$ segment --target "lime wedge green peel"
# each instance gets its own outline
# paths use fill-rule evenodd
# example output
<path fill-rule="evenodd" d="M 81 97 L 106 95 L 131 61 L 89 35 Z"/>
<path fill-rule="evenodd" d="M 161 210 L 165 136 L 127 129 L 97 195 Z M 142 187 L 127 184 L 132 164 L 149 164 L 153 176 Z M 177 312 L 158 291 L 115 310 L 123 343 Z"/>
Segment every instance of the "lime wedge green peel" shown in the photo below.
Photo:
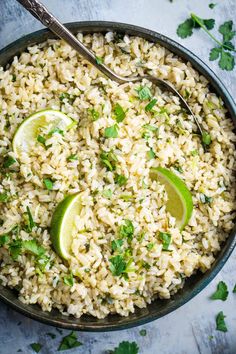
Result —
<path fill-rule="evenodd" d="M 174 217 L 176 218 L 176 225 L 182 230 L 187 225 L 192 214 L 193 208 L 192 196 L 190 192 L 184 182 L 177 176 L 169 170 L 164 168 L 159 167 L 157 168 L 151 168 L 150 173 L 150 178 L 159 182 L 164 185 L 168 196 L 168 200 L 166 206 L 167 211 Z"/>
<path fill-rule="evenodd" d="M 59 203 L 54 212 L 51 223 L 51 227 L 50 232 L 52 243 L 57 254 L 63 258 L 68 259 L 71 254 L 72 235 L 73 229 L 75 226 L 75 219 L 76 215 L 80 215 L 82 209 L 82 205 L 81 201 L 83 193 L 79 193 L 67 196 Z"/>
<path fill-rule="evenodd" d="M 12 144 L 13 144 L 13 150 L 17 156 L 20 156 L 22 152 L 27 152 L 29 149 L 32 143 L 37 141 L 37 137 L 40 133 L 40 129 L 48 126 L 48 124 L 52 124 L 52 128 L 58 128 L 62 130 L 66 130 L 68 126 L 70 126 L 73 122 L 73 120 L 63 113 L 59 111 L 55 110 L 51 110 L 43 110 L 38 112 L 31 115 L 22 122 L 15 133 Z"/>

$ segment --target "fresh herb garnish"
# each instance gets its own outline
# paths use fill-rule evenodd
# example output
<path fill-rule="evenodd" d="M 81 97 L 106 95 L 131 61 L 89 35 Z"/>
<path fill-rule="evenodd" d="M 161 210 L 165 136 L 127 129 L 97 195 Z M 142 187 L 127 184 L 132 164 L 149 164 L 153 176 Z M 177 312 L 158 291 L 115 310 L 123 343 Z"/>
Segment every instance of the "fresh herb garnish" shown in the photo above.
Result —
<path fill-rule="evenodd" d="M 190 152 L 192 156 L 197 156 L 198 155 L 198 151 L 195 149 Z"/>
<path fill-rule="evenodd" d="M 200 195 L 200 201 L 204 204 L 210 204 L 212 202 L 213 198 L 212 197 L 208 197 L 208 196 L 202 193 Z"/>
<path fill-rule="evenodd" d="M 107 189 L 103 191 L 102 195 L 106 198 L 110 199 L 111 198 L 113 193 L 111 189 Z"/>
<path fill-rule="evenodd" d="M 175 164 L 174 166 L 173 164 L 173 168 L 180 173 L 183 173 L 183 169 L 182 168 L 179 164 Z"/>
<path fill-rule="evenodd" d="M 50 136 L 51 136 L 56 133 L 59 134 L 64 135 L 64 131 L 57 127 L 53 128 L 48 134 Z"/>
<path fill-rule="evenodd" d="M 106 128 L 105 127 L 105 132 L 104 134 L 105 138 L 117 138 L 118 136 L 118 134 L 119 128 L 117 124 L 114 125 Z"/>
<path fill-rule="evenodd" d="M 145 107 L 145 110 L 146 112 L 151 111 L 157 102 L 157 99 L 153 98 Z"/>
<path fill-rule="evenodd" d="M 30 233 L 35 225 L 36 225 L 34 221 L 29 207 L 27 205 L 26 210 L 27 208 L 28 223 L 28 229 Z"/>
<path fill-rule="evenodd" d="M 9 196 L 7 192 L 3 192 L 1 193 L 0 194 L 0 202 L 7 202 L 9 200 Z"/>
<path fill-rule="evenodd" d="M 43 346 L 39 343 L 33 343 L 29 345 L 31 346 L 31 348 L 35 351 L 33 352 L 39 353 L 42 347 Z"/>
<path fill-rule="evenodd" d="M 211 141 L 211 137 L 210 134 L 205 131 L 203 131 L 202 136 L 202 142 L 205 146 L 209 146 L 210 145 L 212 140 Z"/>
<path fill-rule="evenodd" d="M 46 138 L 41 135 L 38 135 L 37 137 L 37 141 L 42 144 L 45 145 L 46 139 Z"/>
<path fill-rule="evenodd" d="M 43 182 L 47 190 L 52 190 L 53 188 L 53 181 L 51 179 L 47 178 L 46 178 L 42 180 L 44 181 Z"/>
<path fill-rule="evenodd" d="M 55 339 L 56 338 L 56 334 L 49 332 L 45 334 L 48 335 L 51 339 Z"/>
<path fill-rule="evenodd" d="M 14 164 L 16 163 L 16 158 L 15 160 L 12 156 L 8 156 L 4 158 L 3 166 L 4 168 L 8 168 Z"/>
<path fill-rule="evenodd" d="M 124 242 L 122 239 L 118 239 L 116 240 L 112 240 L 111 247 L 112 247 L 112 251 L 114 252 L 116 251 L 121 252 L 121 248 Z"/>
<path fill-rule="evenodd" d="M 142 127 L 145 129 L 150 131 L 155 132 L 158 130 L 158 127 L 150 125 L 151 124 L 146 124 Z"/>
<path fill-rule="evenodd" d="M 42 246 L 38 244 L 38 242 L 34 239 L 30 240 L 22 241 L 21 246 L 24 250 L 29 252 L 36 256 L 43 256 L 46 251 Z"/>
<path fill-rule="evenodd" d="M 78 160 L 78 156 L 75 154 L 71 154 L 71 155 L 67 157 L 67 161 L 69 161 Z"/>
<path fill-rule="evenodd" d="M 37 268 L 40 272 L 45 272 L 46 268 L 46 267 L 50 262 L 50 257 L 45 255 L 46 254 L 41 254 L 43 255 L 38 256 L 36 260 L 36 264 Z"/>
<path fill-rule="evenodd" d="M 119 103 L 117 103 L 114 108 L 114 112 L 115 118 L 117 122 L 118 123 L 122 122 L 124 120 L 126 113 L 122 107 L 121 107 Z"/>
<path fill-rule="evenodd" d="M 70 286 L 71 288 L 74 284 L 74 280 L 73 275 L 71 272 L 68 276 L 64 276 L 63 280 L 64 284 Z"/>
<path fill-rule="evenodd" d="M 110 171 L 114 171 L 116 168 L 116 164 L 118 160 L 116 156 L 112 150 L 108 152 L 102 152 L 100 155 L 101 163 Z"/>
<path fill-rule="evenodd" d="M 227 298 L 229 293 L 228 290 L 227 285 L 222 281 L 220 281 L 217 286 L 217 290 L 215 292 L 211 297 L 211 299 L 216 300 L 220 300 L 225 301 Z"/>
<path fill-rule="evenodd" d="M 213 8 L 218 4 L 214 3 L 211 3 L 207 6 L 211 9 L 215 9 Z"/>
<path fill-rule="evenodd" d="M 62 351 L 78 347 L 82 345 L 82 343 L 77 340 L 77 337 L 76 332 L 72 331 L 71 333 L 63 338 L 58 348 L 58 351 Z"/>
<path fill-rule="evenodd" d="M 112 352 L 111 350 L 111 354 L 137 354 L 139 352 L 139 348 L 136 342 L 134 342 L 122 341 Z"/>
<path fill-rule="evenodd" d="M 145 329 L 141 329 L 139 332 L 140 335 L 142 336 L 146 336 L 147 332 L 147 330 Z"/>
<path fill-rule="evenodd" d="M 236 293 L 236 283 L 233 289 L 233 293 Z"/>
<path fill-rule="evenodd" d="M 116 183 L 120 186 L 124 186 L 127 182 L 128 179 L 123 175 L 117 174 L 116 172 L 114 179 L 115 183 Z"/>
<path fill-rule="evenodd" d="M 226 317 L 223 312 L 224 311 L 220 311 L 216 317 L 216 329 L 223 332 L 227 332 L 228 331 L 224 318 L 226 318 Z"/>
<path fill-rule="evenodd" d="M 154 245 L 154 243 L 150 243 L 146 246 L 149 251 L 153 249 Z"/>
<path fill-rule="evenodd" d="M 122 255 L 118 255 L 113 257 L 112 257 L 108 260 L 110 261 L 110 265 L 109 267 L 111 271 L 114 276 L 119 276 L 124 273 L 125 273 L 127 266 L 127 264 L 125 260 Z"/>
<path fill-rule="evenodd" d="M 88 111 L 89 115 L 91 116 L 91 120 L 94 121 L 98 120 L 100 117 L 100 115 L 98 111 L 93 108 L 89 108 Z"/>
<path fill-rule="evenodd" d="M 136 91 L 138 94 L 139 99 L 143 101 L 146 100 L 151 99 L 152 97 L 152 95 L 150 89 L 146 86 L 140 86 L 140 87 L 136 89 Z"/>
<path fill-rule="evenodd" d="M 104 59 L 102 57 L 96 56 L 96 63 L 99 65 L 103 63 Z"/>
<path fill-rule="evenodd" d="M 156 156 L 152 148 L 150 148 L 150 149 L 147 153 L 148 159 L 150 160 L 155 158 Z"/>
<path fill-rule="evenodd" d="M 232 71 L 235 65 L 235 61 L 234 57 L 231 52 L 236 52 L 234 46 L 231 41 L 236 33 L 233 29 L 233 21 L 227 21 L 220 26 L 218 30 L 223 37 L 223 41 L 222 42 L 217 39 L 209 32 L 214 26 L 215 20 L 213 19 L 204 20 L 194 14 L 190 14 L 192 16 L 183 23 L 179 25 L 177 29 L 177 33 L 181 38 L 185 38 L 192 35 L 194 28 L 201 28 L 216 42 L 218 46 L 212 49 L 210 52 L 209 60 L 213 61 L 219 59 L 219 67 L 223 70 Z"/>
<path fill-rule="evenodd" d="M 63 93 L 59 96 L 59 100 L 62 102 L 66 99 L 71 104 L 73 104 L 74 100 L 75 102 L 76 97 L 72 95 L 71 95 L 68 93 Z"/>
<path fill-rule="evenodd" d="M 8 235 L 6 233 L 5 235 L 1 235 L 0 238 L 0 247 L 1 247 L 9 242 L 10 239 Z"/>
<path fill-rule="evenodd" d="M 120 226 L 119 230 L 119 234 L 121 238 L 127 238 L 129 242 L 130 241 L 132 240 L 134 232 L 134 228 L 133 224 L 130 219 L 125 219 L 124 222 L 124 224 Z"/>
<path fill-rule="evenodd" d="M 168 233 L 163 232 L 159 232 L 159 238 L 162 242 L 163 243 L 163 247 L 162 249 L 163 251 L 167 251 L 169 250 L 169 246 L 171 242 L 171 235 Z"/>
<path fill-rule="evenodd" d="M 22 241 L 17 239 L 18 240 L 13 240 L 9 245 L 9 251 L 11 256 L 14 261 L 16 261 L 21 253 L 22 253 Z"/>
<path fill-rule="evenodd" d="M 16 80 L 16 75 L 14 74 L 12 74 L 12 82 L 15 82 Z"/>

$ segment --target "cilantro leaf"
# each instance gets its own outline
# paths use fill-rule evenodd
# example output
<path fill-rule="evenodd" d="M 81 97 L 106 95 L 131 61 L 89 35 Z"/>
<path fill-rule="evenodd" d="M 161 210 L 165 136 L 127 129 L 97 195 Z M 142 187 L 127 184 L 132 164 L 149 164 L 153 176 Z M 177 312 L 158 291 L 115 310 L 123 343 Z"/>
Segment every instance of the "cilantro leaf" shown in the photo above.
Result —
<path fill-rule="evenodd" d="M 206 28 L 209 30 L 213 29 L 215 24 L 215 20 L 213 19 L 206 19 L 204 20 L 203 21 L 203 22 Z"/>
<path fill-rule="evenodd" d="M 64 284 L 70 286 L 71 288 L 74 284 L 74 280 L 73 275 L 71 272 L 68 276 L 64 276 L 63 280 Z"/>
<path fill-rule="evenodd" d="M 15 160 L 12 156 L 8 156 L 4 158 L 3 166 L 4 168 L 8 168 L 14 164 L 16 163 L 16 158 Z"/>
<path fill-rule="evenodd" d="M 100 65 L 101 64 L 102 64 L 104 60 L 103 59 L 102 57 L 97 56 L 95 57 L 96 59 L 96 63 Z"/>
<path fill-rule="evenodd" d="M 234 51 L 235 48 L 232 42 L 228 41 L 225 41 L 223 44 L 223 48 L 227 50 Z"/>
<path fill-rule="evenodd" d="M 139 332 L 140 335 L 142 336 L 146 336 L 147 332 L 147 330 L 145 329 L 141 329 Z"/>
<path fill-rule="evenodd" d="M 123 341 L 110 353 L 115 354 L 138 354 L 139 348 L 136 342 L 133 342 Z"/>
<path fill-rule="evenodd" d="M 0 238 L 0 247 L 1 247 L 9 242 L 10 239 L 8 235 L 6 233 L 5 235 L 1 235 Z"/>
<path fill-rule="evenodd" d="M 216 48 L 212 48 L 210 52 L 209 59 L 211 61 L 213 61 L 219 58 L 221 52 L 221 48 L 219 47 L 214 47 Z"/>
<path fill-rule="evenodd" d="M 223 332 L 227 332 L 228 330 L 226 325 L 225 322 L 224 318 L 226 317 L 223 312 L 224 311 L 221 311 L 217 314 L 216 319 L 216 329 Z"/>
<path fill-rule="evenodd" d="M 19 255 L 21 254 L 22 250 L 22 241 L 17 239 L 18 240 L 13 240 L 9 245 L 9 251 L 11 256 L 14 261 L 16 261 L 17 260 Z"/>
<path fill-rule="evenodd" d="M 236 283 L 233 289 L 233 293 L 236 293 Z"/>
<path fill-rule="evenodd" d="M 153 107 L 154 107 L 157 102 L 157 99 L 153 98 L 155 99 L 153 99 L 145 106 L 145 110 L 146 112 L 151 111 Z"/>
<path fill-rule="evenodd" d="M 100 155 L 101 163 L 110 171 L 114 171 L 116 168 L 116 164 L 118 160 L 116 156 L 112 150 L 108 151 L 110 152 L 102 152 Z"/>
<path fill-rule="evenodd" d="M 171 235 L 168 233 L 163 232 L 159 232 L 159 238 L 162 242 L 163 243 L 163 247 L 162 249 L 163 251 L 167 251 L 169 250 L 169 246 L 171 242 Z"/>
<path fill-rule="evenodd" d="M 117 255 L 117 256 L 112 257 L 109 259 L 110 263 L 110 267 L 109 267 L 111 271 L 114 276 L 119 276 L 124 273 L 125 273 L 126 267 L 127 269 L 127 264 L 123 257 L 121 255 Z"/>
<path fill-rule="evenodd" d="M 105 135 L 104 133 L 105 138 L 117 138 L 118 136 L 118 134 L 119 128 L 117 124 L 114 125 L 106 128 L 105 129 Z"/>
<path fill-rule="evenodd" d="M 30 233 L 35 225 L 36 225 L 34 221 L 29 207 L 27 205 L 26 210 L 27 208 L 28 222 L 28 229 Z"/>
<path fill-rule="evenodd" d="M 30 240 L 22 241 L 22 243 L 21 245 L 23 249 L 31 253 L 36 256 L 41 256 L 45 253 L 45 249 L 40 245 L 38 243 L 35 239 Z"/>
<path fill-rule="evenodd" d="M 119 252 L 121 252 L 121 248 L 123 244 L 124 241 L 122 239 L 118 239 L 116 240 L 112 240 L 111 247 L 112 247 L 112 251 L 115 252 L 117 250 Z"/>
<path fill-rule="evenodd" d="M 116 183 L 120 186 L 124 186 L 127 182 L 128 179 L 123 175 L 117 174 L 116 172 L 114 179 L 115 183 Z"/>
<path fill-rule="evenodd" d="M 224 301 L 227 299 L 229 293 L 228 290 L 227 285 L 222 281 L 220 281 L 217 286 L 217 290 L 215 292 L 211 297 L 211 299 L 215 300 L 219 300 L 217 299 Z"/>
<path fill-rule="evenodd" d="M 37 141 L 43 145 L 45 145 L 46 139 L 46 138 L 41 135 L 38 135 L 37 137 Z"/>
<path fill-rule="evenodd" d="M 50 178 L 47 178 L 43 179 L 43 182 L 47 190 L 52 190 L 53 188 L 53 182 Z"/>
<path fill-rule="evenodd" d="M 58 348 L 58 351 L 62 351 L 78 347 L 82 345 L 82 343 L 77 340 L 77 337 L 76 332 L 72 331 L 71 333 L 63 338 Z"/>
<path fill-rule="evenodd" d="M 121 107 L 119 103 L 117 103 L 114 108 L 115 120 L 116 118 L 117 123 L 118 123 L 122 122 L 125 118 L 126 113 L 122 107 Z"/>
<path fill-rule="evenodd" d="M 69 161 L 78 160 L 78 156 L 75 154 L 71 154 L 71 155 L 67 157 L 67 161 Z"/>
<path fill-rule="evenodd" d="M 29 345 L 31 346 L 31 348 L 35 351 L 33 352 L 39 353 L 42 347 L 43 346 L 39 343 L 33 343 Z"/>
<path fill-rule="evenodd" d="M 150 89 L 146 86 L 140 86 L 140 87 L 136 89 L 136 91 L 138 94 L 139 99 L 143 101 L 146 100 L 151 99 L 152 97 L 152 95 Z"/>
<path fill-rule="evenodd" d="M 208 196 L 202 193 L 200 195 L 200 201 L 204 204 L 210 204 L 212 202 L 213 198 L 212 197 L 208 197 Z"/>
<path fill-rule="evenodd" d="M 192 35 L 193 34 L 194 22 L 191 18 L 189 18 L 179 25 L 177 29 L 177 35 L 181 38 L 183 39 L 188 37 Z"/>
<path fill-rule="evenodd" d="M 126 219 L 124 220 L 124 224 L 120 226 L 119 233 L 120 237 L 125 238 L 129 239 L 127 240 L 130 241 L 131 241 L 133 237 L 134 231 L 134 227 L 131 221 L 132 220 Z"/>
<path fill-rule="evenodd" d="M 107 189 L 103 191 L 102 195 L 106 198 L 110 199 L 112 197 L 112 193 L 113 194 L 111 189 Z"/>
<path fill-rule="evenodd" d="M 94 108 L 90 108 L 89 107 L 88 112 L 91 117 L 91 120 L 94 121 L 98 120 L 100 117 L 100 115 L 98 111 L 97 112 Z"/>
<path fill-rule="evenodd" d="M 0 202 L 3 202 L 4 203 L 8 201 L 9 200 L 9 196 L 7 192 L 3 192 L 1 193 L 0 194 Z"/>
<path fill-rule="evenodd" d="M 211 9 L 215 9 L 213 8 L 218 4 L 214 3 L 211 3 L 207 6 Z"/>
<path fill-rule="evenodd" d="M 234 66 L 235 66 L 235 62 L 234 58 L 232 54 L 223 50 L 221 51 L 221 55 L 219 63 L 220 68 L 223 70 L 229 71 L 233 70 Z"/>
<path fill-rule="evenodd" d="M 233 21 L 226 21 L 226 22 L 222 24 L 219 28 L 219 34 L 220 32 L 223 36 L 223 41 L 226 42 L 224 41 L 229 41 L 235 36 L 236 32 L 236 31 L 232 31 L 233 25 Z"/>
<path fill-rule="evenodd" d="M 53 128 L 48 134 L 50 136 L 51 136 L 56 133 L 59 134 L 64 135 L 64 131 L 57 127 Z"/>
<path fill-rule="evenodd" d="M 151 147 L 150 149 L 147 153 L 148 157 L 149 160 L 153 159 L 157 156 L 156 155 Z"/>
<path fill-rule="evenodd" d="M 202 134 L 202 143 L 208 146 L 209 145 L 211 144 L 211 138 L 210 134 L 205 131 L 203 131 Z"/>

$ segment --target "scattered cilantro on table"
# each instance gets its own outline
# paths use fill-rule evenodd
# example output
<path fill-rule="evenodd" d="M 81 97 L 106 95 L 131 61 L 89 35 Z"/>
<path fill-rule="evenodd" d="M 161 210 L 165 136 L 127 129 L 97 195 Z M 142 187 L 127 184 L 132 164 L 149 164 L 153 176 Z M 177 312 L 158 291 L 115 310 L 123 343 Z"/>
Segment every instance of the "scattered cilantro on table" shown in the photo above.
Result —
<path fill-rule="evenodd" d="M 229 294 L 227 286 L 225 282 L 221 281 L 220 281 L 217 286 L 217 289 L 211 297 L 212 300 L 220 300 L 224 301 L 227 300 L 228 294 Z"/>
<path fill-rule="evenodd" d="M 77 337 L 76 332 L 72 331 L 71 333 L 63 338 L 58 348 L 58 351 L 62 351 L 78 347 L 82 345 L 82 343 L 77 340 Z"/>
<path fill-rule="evenodd" d="M 227 21 L 220 25 L 218 32 L 223 36 L 222 41 L 220 41 L 214 36 L 209 31 L 214 28 L 215 23 L 215 19 L 203 19 L 192 13 L 189 18 L 179 25 L 177 29 L 177 35 L 181 38 L 185 38 L 189 37 L 193 34 L 193 30 L 201 28 L 219 45 L 211 49 L 209 59 L 210 61 L 219 60 L 218 64 L 222 70 L 231 71 L 234 69 L 235 63 L 235 59 L 232 53 L 236 52 L 234 45 L 231 41 L 236 34 L 236 32 L 233 28 L 233 21 Z"/>
<path fill-rule="evenodd" d="M 43 346 L 39 343 L 33 343 L 29 345 L 31 346 L 31 348 L 35 351 L 33 352 L 39 353 L 42 347 Z"/>
<path fill-rule="evenodd" d="M 124 341 L 120 343 L 114 350 L 110 351 L 111 354 L 138 354 L 139 350 L 139 348 L 136 342 L 132 342 Z"/>
<path fill-rule="evenodd" d="M 218 331 L 227 332 L 228 330 L 224 319 L 225 319 L 226 316 L 224 315 L 223 311 L 221 311 L 217 314 L 216 319 L 216 328 Z"/>
<path fill-rule="evenodd" d="M 236 283 L 233 289 L 233 293 L 236 293 Z"/>
<path fill-rule="evenodd" d="M 214 3 L 211 3 L 207 6 L 211 9 L 215 9 L 213 8 L 218 4 Z"/>

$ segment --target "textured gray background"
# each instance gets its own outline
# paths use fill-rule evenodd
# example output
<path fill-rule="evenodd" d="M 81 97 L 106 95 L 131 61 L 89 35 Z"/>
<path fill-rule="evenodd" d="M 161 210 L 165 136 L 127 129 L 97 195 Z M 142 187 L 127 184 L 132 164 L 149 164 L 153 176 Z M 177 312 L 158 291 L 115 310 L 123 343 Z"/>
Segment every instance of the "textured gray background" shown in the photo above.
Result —
<path fill-rule="evenodd" d="M 79 340 L 84 343 L 82 347 L 65 352 L 83 354 L 103 354 L 105 350 L 112 349 L 122 340 L 137 341 L 141 354 L 236 354 L 236 294 L 232 294 L 232 289 L 236 281 L 236 252 L 235 250 L 230 259 L 216 278 L 205 290 L 191 301 L 173 313 L 148 325 L 128 330 L 109 333 L 78 333 Z M 192 37 L 182 41 L 176 34 L 176 26 L 185 19 L 189 13 L 193 12 L 204 18 L 215 17 L 217 26 L 226 20 L 236 19 L 236 0 L 213 0 L 218 4 L 213 11 L 207 5 L 212 1 L 200 0 L 175 0 L 171 3 L 167 0 L 43 0 L 49 9 L 64 22 L 84 20 L 102 20 L 117 21 L 135 24 L 160 32 L 180 42 L 204 60 L 224 82 L 234 99 L 236 98 L 236 71 L 227 73 L 220 70 L 216 62 L 208 62 L 209 49 L 213 46 L 212 40 L 200 31 Z M 33 353 L 28 344 L 39 341 L 43 345 L 42 354 L 55 353 L 61 338 L 60 334 L 53 328 L 23 317 L 0 303 L 0 354 L 15 354 L 19 348 L 24 353 Z M 28 14 L 13 0 L 0 0 L 0 49 L 17 38 L 42 27 L 35 19 Z M 223 280 L 229 285 L 230 295 L 226 302 L 208 300 L 219 280 Z M 229 330 L 226 334 L 215 330 L 215 315 L 223 309 Z M 57 333 L 57 338 L 53 340 L 46 336 L 47 331 Z M 138 332 L 142 327 L 148 331 L 146 337 L 141 337 Z M 68 331 L 63 331 L 63 335 L 67 335 Z M 217 34 L 217 30 L 213 30 L 213 33 Z M 212 340 L 208 336 L 213 336 Z"/>

